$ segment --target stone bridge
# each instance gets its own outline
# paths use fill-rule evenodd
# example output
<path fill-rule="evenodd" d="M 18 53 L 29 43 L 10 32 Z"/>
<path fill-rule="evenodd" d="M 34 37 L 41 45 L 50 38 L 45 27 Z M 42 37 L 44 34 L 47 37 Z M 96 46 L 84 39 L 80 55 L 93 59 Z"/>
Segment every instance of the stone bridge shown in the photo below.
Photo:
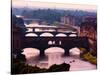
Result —
<path fill-rule="evenodd" d="M 64 55 L 65 53 L 65 55 L 69 55 L 69 50 L 74 47 L 82 47 L 87 49 L 88 50 L 89 50 L 88 39 L 87 37 L 23 37 L 22 41 L 23 40 L 24 41 L 20 44 L 23 45 L 21 47 L 22 49 L 27 48 L 31 48 L 29 47 L 34 48 L 41 50 L 40 51 L 40 55 L 44 56 L 42 55 L 44 55 L 44 50 L 48 49 L 46 48 L 55 47 L 60 47 L 64 49 L 65 51 Z"/>
<path fill-rule="evenodd" d="M 55 47 L 60 47 L 64 49 L 65 51 L 65 55 L 69 55 L 69 51 L 71 48 L 78 47 L 82 47 L 87 49 L 88 50 L 89 50 L 88 39 L 87 37 L 79 37 L 77 34 L 79 33 L 75 32 L 77 33 L 69 32 L 64 32 L 60 31 L 59 33 L 59 29 L 65 30 L 63 29 L 68 30 L 65 28 L 59 28 L 49 27 L 51 30 L 52 28 L 56 30 L 55 32 L 48 31 L 38 32 L 33 30 L 36 28 L 32 27 L 33 31 L 31 32 L 25 32 L 25 34 L 23 35 L 19 32 L 20 31 L 15 29 L 15 31 L 13 31 L 12 47 L 12 49 L 16 54 L 16 51 L 21 50 L 25 48 L 31 48 L 29 47 L 34 48 L 36 48 L 40 50 L 40 55 L 44 56 L 42 55 L 44 55 L 44 50 L 48 49 L 46 48 Z M 45 33 L 49 33 L 54 36 L 51 36 L 53 37 L 46 35 L 48 36 L 41 36 Z M 31 33 L 36 35 L 38 35 L 34 37 L 32 36 L 24 36 L 28 34 Z M 56 35 L 61 34 L 67 35 L 65 36 L 59 36 L 59 37 Z M 72 37 L 69 36 L 71 35 L 74 34 L 78 36 Z M 43 29 L 46 27 L 42 27 Z M 39 27 L 40 29 L 42 28 L 40 27 Z M 48 28 L 47 26 L 46 29 Z"/>

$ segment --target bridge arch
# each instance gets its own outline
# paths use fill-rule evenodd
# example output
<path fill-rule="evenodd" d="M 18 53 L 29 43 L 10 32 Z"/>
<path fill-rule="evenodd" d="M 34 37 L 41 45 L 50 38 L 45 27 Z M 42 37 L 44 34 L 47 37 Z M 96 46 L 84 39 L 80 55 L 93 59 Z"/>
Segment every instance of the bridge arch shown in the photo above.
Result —
<path fill-rule="evenodd" d="M 60 33 L 55 36 L 57 37 L 67 37 L 67 35 L 63 33 Z"/>
<path fill-rule="evenodd" d="M 34 33 L 29 33 L 24 36 L 28 37 L 38 37 L 38 35 Z"/>
<path fill-rule="evenodd" d="M 72 55 L 78 55 L 79 56 L 81 52 L 81 51 L 78 47 L 74 47 L 74 48 L 69 49 L 69 54 Z"/>
<path fill-rule="evenodd" d="M 50 48 L 45 49 L 45 53 L 52 53 L 59 52 L 64 53 L 65 50 L 63 48 L 59 47 L 48 47 Z"/>
<path fill-rule="evenodd" d="M 40 37 L 51 37 L 55 36 L 51 33 L 47 33 L 49 32 L 40 34 Z"/>
<path fill-rule="evenodd" d="M 36 48 L 24 48 L 22 54 L 24 54 L 26 58 L 28 58 L 39 55 L 40 54 L 40 50 Z"/>
<path fill-rule="evenodd" d="M 70 34 L 69 37 L 76 37 L 78 35 L 74 34 Z"/>

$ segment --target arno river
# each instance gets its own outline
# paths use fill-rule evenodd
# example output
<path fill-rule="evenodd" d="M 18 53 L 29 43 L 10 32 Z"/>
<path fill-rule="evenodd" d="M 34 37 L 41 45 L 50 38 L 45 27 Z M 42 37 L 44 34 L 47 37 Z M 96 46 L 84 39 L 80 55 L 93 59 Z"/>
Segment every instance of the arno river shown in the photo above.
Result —
<path fill-rule="evenodd" d="M 71 49 L 70 52 L 70 56 L 66 56 L 66 57 L 63 56 L 64 52 L 65 51 L 61 48 L 57 47 L 51 47 L 53 48 L 46 49 L 45 52 L 45 57 L 43 58 L 39 57 L 39 50 L 32 48 L 25 48 L 23 54 L 25 54 L 27 60 L 26 63 L 33 66 L 36 65 L 40 67 L 41 68 L 49 68 L 51 65 L 56 64 L 60 64 L 65 62 L 66 63 L 70 64 L 71 65 L 70 70 L 70 71 L 74 71 L 87 70 L 92 70 L 96 69 L 96 65 L 94 65 L 90 63 L 87 61 L 82 60 L 79 56 L 79 54 L 80 54 L 78 49 L 76 48 Z"/>

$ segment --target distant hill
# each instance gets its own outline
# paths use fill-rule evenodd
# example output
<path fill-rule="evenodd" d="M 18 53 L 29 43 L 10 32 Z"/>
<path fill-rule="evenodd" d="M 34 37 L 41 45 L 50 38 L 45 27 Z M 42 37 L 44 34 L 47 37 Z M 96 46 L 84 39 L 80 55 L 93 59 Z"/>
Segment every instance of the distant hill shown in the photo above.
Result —
<path fill-rule="evenodd" d="M 97 13 L 96 15 L 96 12 L 90 12 L 79 10 L 67 10 L 53 9 L 39 9 L 25 8 L 12 8 L 12 13 L 16 15 L 21 15 L 27 18 L 39 19 L 46 22 L 50 24 L 53 24 L 56 20 L 56 22 L 60 22 L 60 18 L 63 16 L 70 16 L 74 18 L 75 18 L 76 22 L 76 25 L 80 25 L 81 21 L 82 23 L 82 18 L 85 16 L 91 16 L 96 17 Z"/>

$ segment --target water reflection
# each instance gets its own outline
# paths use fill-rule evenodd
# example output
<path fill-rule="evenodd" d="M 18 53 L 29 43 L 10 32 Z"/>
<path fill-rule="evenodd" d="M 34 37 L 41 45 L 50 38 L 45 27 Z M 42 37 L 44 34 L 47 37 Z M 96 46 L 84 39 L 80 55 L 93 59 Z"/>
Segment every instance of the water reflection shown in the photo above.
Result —
<path fill-rule="evenodd" d="M 84 70 L 89 70 L 96 69 L 96 66 L 88 62 L 81 60 L 78 53 L 78 49 L 75 56 L 75 53 L 73 54 L 70 55 L 72 56 L 66 57 L 61 56 L 64 54 L 64 49 L 57 47 L 52 47 L 54 48 L 49 48 L 45 50 L 45 55 L 46 55 L 44 59 L 41 59 L 41 57 L 39 57 L 39 50 L 37 49 L 32 48 L 28 48 L 24 49 L 23 55 L 24 53 L 27 59 L 27 62 L 25 63 L 29 63 L 28 64 L 33 66 L 36 65 L 40 67 L 41 68 L 48 68 L 53 64 L 59 64 L 64 63 L 62 62 L 69 63 L 71 65 L 70 70 L 72 71 L 77 70 L 75 71 Z M 71 49 L 71 53 L 73 50 L 75 51 L 76 48 Z"/>

